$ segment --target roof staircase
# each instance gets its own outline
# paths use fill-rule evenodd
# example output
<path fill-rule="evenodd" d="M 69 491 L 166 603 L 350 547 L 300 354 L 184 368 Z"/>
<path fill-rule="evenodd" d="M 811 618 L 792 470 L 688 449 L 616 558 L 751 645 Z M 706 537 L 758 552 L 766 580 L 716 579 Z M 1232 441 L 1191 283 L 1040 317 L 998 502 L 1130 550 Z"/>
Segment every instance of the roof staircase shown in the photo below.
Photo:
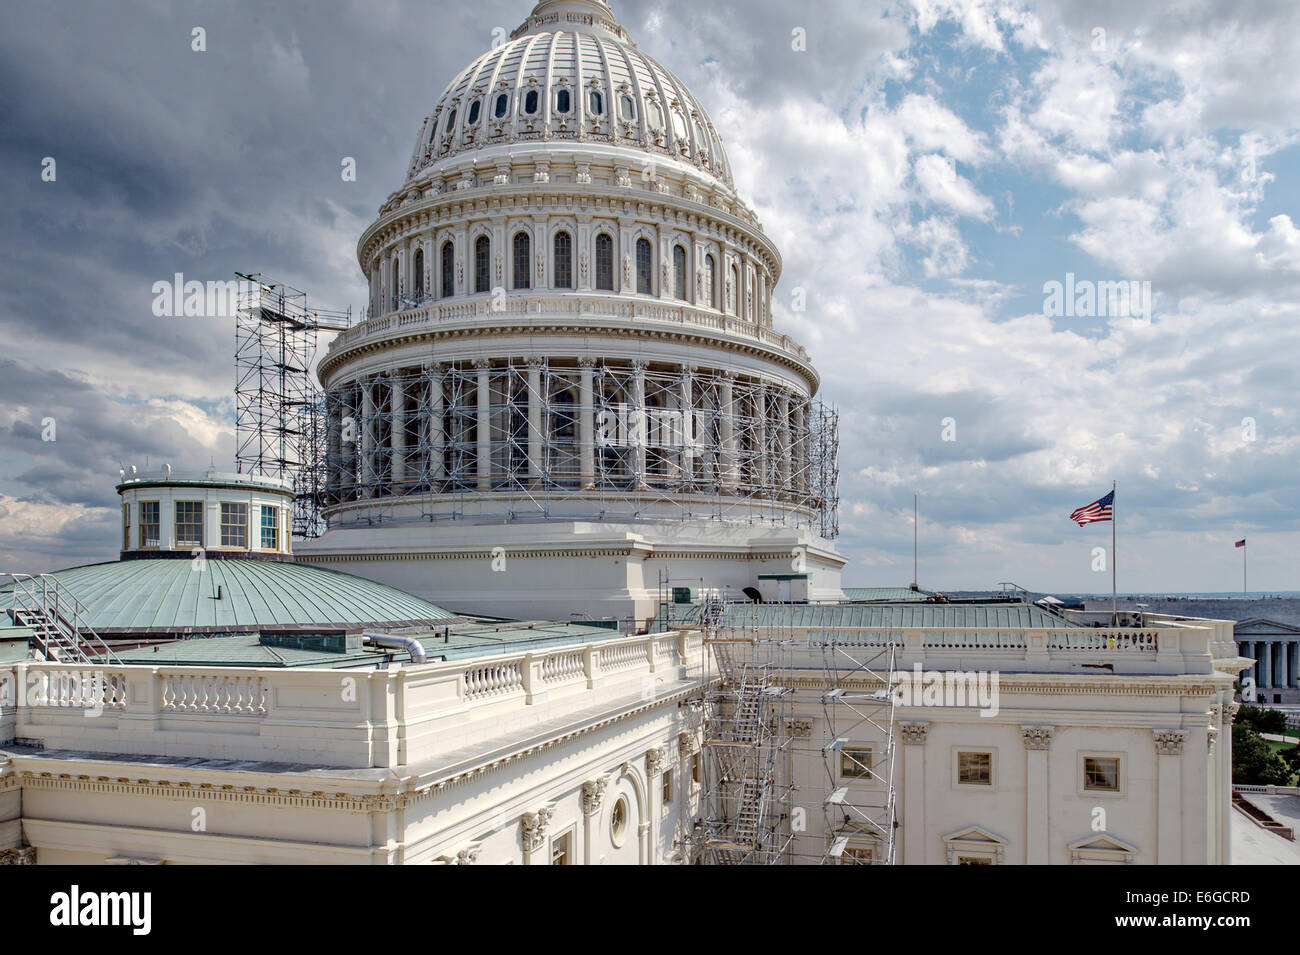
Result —
<path fill-rule="evenodd" d="M 31 628 L 37 651 L 48 661 L 83 664 L 122 663 L 118 657 L 89 624 L 87 608 L 51 574 L 4 574 L 11 579 L 9 614 L 17 625 Z"/>

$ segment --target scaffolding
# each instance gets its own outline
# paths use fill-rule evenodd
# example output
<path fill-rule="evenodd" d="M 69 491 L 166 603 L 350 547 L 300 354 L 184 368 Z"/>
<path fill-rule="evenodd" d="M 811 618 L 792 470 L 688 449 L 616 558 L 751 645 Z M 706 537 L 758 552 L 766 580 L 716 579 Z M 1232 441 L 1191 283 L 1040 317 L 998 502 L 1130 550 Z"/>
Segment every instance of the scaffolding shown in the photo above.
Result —
<path fill-rule="evenodd" d="M 306 292 L 253 275 L 235 273 L 241 279 L 236 313 L 235 382 L 236 414 L 236 465 L 239 472 L 291 481 L 295 494 L 293 534 L 300 537 L 316 537 L 324 527 L 321 512 L 324 502 L 324 398 L 312 378 L 317 335 L 322 331 L 338 331 L 350 327 L 350 308 L 346 313 L 308 307 Z"/>
<path fill-rule="evenodd" d="M 702 587 L 693 614 L 677 610 L 672 580 L 660 575 L 662 629 L 700 629 L 704 636 L 706 670 L 701 700 L 703 715 L 704 788 L 695 857 L 704 864 L 894 864 L 896 860 L 895 751 L 896 655 L 902 636 L 895 630 L 849 636 L 832 630 L 803 632 L 760 604 L 735 602 Z M 821 834 L 810 825 L 812 813 L 821 815 Z"/>
<path fill-rule="evenodd" d="M 838 412 L 816 400 L 768 383 L 705 370 L 601 360 L 511 360 L 434 363 L 365 376 L 331 388 L 324 398 L 325 498 L 331 527 L 398 521 L 484 519 L 708 520 L 807 527 L 830 539 L 838 534 Z"/>

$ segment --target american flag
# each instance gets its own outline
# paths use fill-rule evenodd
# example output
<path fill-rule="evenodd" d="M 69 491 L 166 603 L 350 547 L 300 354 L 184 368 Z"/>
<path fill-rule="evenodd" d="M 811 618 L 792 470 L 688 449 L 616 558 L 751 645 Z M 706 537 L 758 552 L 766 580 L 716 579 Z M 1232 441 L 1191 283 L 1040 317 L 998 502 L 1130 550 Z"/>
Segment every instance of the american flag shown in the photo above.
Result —
<path fill-rule="evenodd" d="M 1083 507 L 1078 508 L 1070 515 L 1070 519 L 1077 522 L 1081 526 L 1094 522 L 1111 521 L 1114 496 L 1114 490 L 1098 500 Z"/>
<path fill-rule="evenodd" d="M 1238 548 L 1242 548 L 1246 546 L 1246 541 L 1247 540 L 1243 539 L 1234 543 L 1234 547 Z"/>

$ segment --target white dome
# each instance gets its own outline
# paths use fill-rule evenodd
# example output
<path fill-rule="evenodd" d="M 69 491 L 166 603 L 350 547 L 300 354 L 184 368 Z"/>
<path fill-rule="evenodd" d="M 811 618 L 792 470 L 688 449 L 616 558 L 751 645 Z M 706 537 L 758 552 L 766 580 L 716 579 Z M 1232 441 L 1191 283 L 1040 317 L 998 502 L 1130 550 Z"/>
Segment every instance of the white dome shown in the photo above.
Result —
<path fill-rule="evenodd" d="M 731 172 L 721 139 L 701 104 L 671 72 L 639 50 L 616 20 L 604 0 L 543 0 L 507 42 L 483 54 L 455 77 L 423 124 L 408 173 L 408 181 L 446 160 L 474 150 L 516 143 L 604 144 L 635 149 L 654 157 L 668 157 L 692 165 L 732 190 Z"/>

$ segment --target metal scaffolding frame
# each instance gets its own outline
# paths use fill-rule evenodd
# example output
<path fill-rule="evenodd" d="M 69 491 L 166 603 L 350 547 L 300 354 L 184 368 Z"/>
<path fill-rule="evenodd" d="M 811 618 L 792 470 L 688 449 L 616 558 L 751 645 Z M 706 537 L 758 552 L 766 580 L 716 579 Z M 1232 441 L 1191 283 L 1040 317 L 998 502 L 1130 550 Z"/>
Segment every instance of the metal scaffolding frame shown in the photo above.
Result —
<path fill-rule="evenodd" d="M 306 292 L 254 275 L 235 273 L 240 278 L 236 322 L 235 373 L 236 424 L 236 471 L 292 481 L 295 493 L 293 534 L 300 537 L 316 537 L 324 527 L 320 514 L 323 503 L 324 456 L 323 399 L 312 375 L 318 332 L 344 330 L 351 325 L 351 311 L 341 312 L 308 307 Z"/>
<path fill-rule="evenodd" d="M 426 363 L 418 368 L 375 374 L 331 388 L 324 398 L 325 497 L 331 527 L 399 520 L 454 520 L 466 517 L 466 502 L 476 499 L 476 516 L 500 519 L 709 520 L 810 527 L 829 539 L 838 533 L 838 412 L 820 402 L 765 382 L 707 370 L 655 367 L 644 362 L 564 359 Z"/>

